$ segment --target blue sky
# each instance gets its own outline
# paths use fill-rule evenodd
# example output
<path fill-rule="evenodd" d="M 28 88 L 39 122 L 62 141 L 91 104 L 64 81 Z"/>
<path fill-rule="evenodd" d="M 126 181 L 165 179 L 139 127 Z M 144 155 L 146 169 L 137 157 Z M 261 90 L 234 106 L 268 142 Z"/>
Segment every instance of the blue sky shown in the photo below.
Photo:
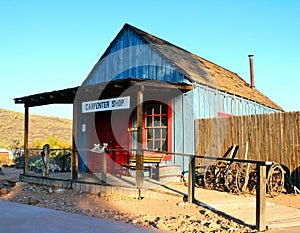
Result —
<path fill-rule="evenodd" d="M 248 82 L 249 78 L 249 65 L 248 54 L 254 54 L 255 87 L 287 111 L 300 111 L 300 74 L 299 70 L 300 62 L 300 1 L 295 0 L 279 1 L 275 0 L 271 1 L 224 1 L 220 0 L 210 1 L 145 1 L 142 5 L 140 1 L 104 1 L 88 0 L 84 1 L 68 0 L 0 0 L 0 78 L 1 82 L 0 103 L 0 108 L 23 112 L 23 105 L 15 105 L 13 98 L 49 91 L 72 87 L 80 85 L 94 65 L 124 24 L 128 23 L 198 55 L 236 73 Z M 30 113 L 72 118 L 71 105 L 55 105 L 35 108 L 30 108 Z"/>

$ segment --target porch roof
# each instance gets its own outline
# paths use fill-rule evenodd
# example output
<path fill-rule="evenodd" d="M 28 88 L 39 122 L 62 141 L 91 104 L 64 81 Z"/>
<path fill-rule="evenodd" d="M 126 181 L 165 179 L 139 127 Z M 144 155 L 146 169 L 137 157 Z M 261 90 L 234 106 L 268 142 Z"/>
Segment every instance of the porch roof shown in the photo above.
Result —
<path fill-rule="evenodd" d="M 77 94 L 87 93 L 96 91 L 100 92 L 106 89 L 106 95 L 112 95 L 117 92 L 121 91 L 131 86 L 135 85 L 139 87 L 144 86 L 145 90 L 154 91 L 160 91 L 172 89 L 176 89 L 181 90 L 183 93 L 192 89 L 192 85 L 184 84 L 164 83 L 156 81 L 150 80 L 141 79 L 127 78 L 128 79 L 116 80 L 110 82 L 92 85 L 86 86 L 78 86 L 70 88 L 48 92 L 45 92 L 22 97 L 14 98 L 15 104 L 23 104 L 28 107 L 40 106 L 52 104 L 73 104 L 75 98 Z"/>

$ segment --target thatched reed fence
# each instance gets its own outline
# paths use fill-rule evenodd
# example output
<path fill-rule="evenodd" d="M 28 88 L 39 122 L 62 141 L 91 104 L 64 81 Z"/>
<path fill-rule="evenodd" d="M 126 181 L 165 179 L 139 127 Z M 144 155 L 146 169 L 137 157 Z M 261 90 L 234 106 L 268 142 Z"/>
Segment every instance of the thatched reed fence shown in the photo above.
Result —
<path fill-rule="evenodd" d="M 278 113 L 257 115 L 237 116 L 219 118 L 201 119 L 196 119 L 196 153 L 199 155 L 221 156 L 225 154 L 229 147 L 233 145 L 238 145 L 239 147 L 236 158 L 243 159 L 246 154 L 248 159 L 267 161 L 274 161 L 283 165 L 292 178 L 295 185 L 300 186 L 300 112 L 282 112 Z M 196 165 L 201 165 L 202 160 L 197 160 Z"/>

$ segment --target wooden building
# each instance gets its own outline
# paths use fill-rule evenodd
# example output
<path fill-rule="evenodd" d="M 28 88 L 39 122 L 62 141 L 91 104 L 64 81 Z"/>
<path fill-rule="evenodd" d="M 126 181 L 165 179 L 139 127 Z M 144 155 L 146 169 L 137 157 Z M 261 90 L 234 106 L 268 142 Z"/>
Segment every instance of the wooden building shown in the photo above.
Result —
<path fill-rule="evenodd" d="M 79 155 L 73 158 L 73 165 L 78 167 L 78 171 L 83 173 L 92 172 L 99 172 L 101 161 L 99 156 L 91 150 L 96 144 L 110 143 L 108 147 L 113 148 L 107 161 L 107 172 L 112 173 L 123 164 L 127 163 L 131 156 L 139 149 L 166 151 L 194 154 L 196 150 L 195 139 L 195 119 L 232 115 L 261 114 L 282 111 L 281 107 L 276 104 L 256 89 L 253 83 L 248 83 L 235 73 L 150 34 L 127 24 L 125 24 L 83 82 L 81 86 L 68 89 L 33 95 L 15 99 L 15 103 L 25 105 L 25 121 L 29 107 L 55 103 L 69 103 L 74 105 L 73 131 L 74 141 Z M 174 155 L 165 155 L 161 164 L 179 164 L 184 173 L 188 168 L 188 161 L 185 157 Z"/>

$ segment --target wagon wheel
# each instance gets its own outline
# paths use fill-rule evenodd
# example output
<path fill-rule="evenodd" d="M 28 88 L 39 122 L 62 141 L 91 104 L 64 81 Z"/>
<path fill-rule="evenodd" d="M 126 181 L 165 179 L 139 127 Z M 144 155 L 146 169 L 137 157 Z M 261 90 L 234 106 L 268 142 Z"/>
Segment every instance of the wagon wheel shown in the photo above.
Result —
<path fill-rule="evenodd" d="M 268 193 L 272 196 L 270 197 L 275 197 L 281 194 L 282 191 L 284 186 L 284 170 L 280 164 L 274 163 L 270 168 L 268 172 L 267 179 L 267 185 Z"/>
<path fill-rule="evenodd" d="M 241 192 L 245 192 L 248 191 L 251 193 L 255 193 L 256 189 L 256 179 L 257 181 L 256 174 L 256 170 L 254 165 L 253 164 L 245 163 L 240 165 L 240 168 L 236 177 L 237 181 L 236 180 L 237 185 L 237 189 Z"/>
<path fill-rule="evenodd" d="M 227 165 L 227 163 L 222 161 L 221 161 L 219 162 L 218 162 L 214 165 L 209 165 L 205 168 L 204 177 L 204 186 L 208 189 L 221 189 L 224 187 L 225 181 L 225 176 Z"/>
<path fill-rule="evenodd" d="M 226 172 L 225 179 L 225 185 L 228 191 L 232 193 L 237 193 L 238 195 L 241 191 L 241 190 L 238 185 L 238 180 L 237 178 L 239 174 L 240 166 L 241 168 L 240 163 L 234 162 L 229 166 L 229 167 Z"/>
<path fill-rule="evenodd" d="M 210 189 L 210 190 L 215 188 L 215 182 L 217 170 L 216 172 L 216 166 L 214 165 L 207 165 L 204 172 L 204 187 L 208 189 Z"/>
<path fill-rule="evenodd" d="M 195 174 L 196 178 L 194 179 L 196 179 L 195 184 L 196 187 L 204 186 L 204 175 L 205 169 L 206 167 L 204 166 L 202 167 L 198 167 L 196 170 Z"/>
<path fill-rule="evenodd" d="M 226 188 L 225 184 L 226 180 L 226 173 L 228 169 L 229 165 L 229 162 L 227 161 L 219 161 L 216 166 L 217 166 L 219 173 L 217 177 L 217 187 L 220 191 L 224 191 Z"/>

